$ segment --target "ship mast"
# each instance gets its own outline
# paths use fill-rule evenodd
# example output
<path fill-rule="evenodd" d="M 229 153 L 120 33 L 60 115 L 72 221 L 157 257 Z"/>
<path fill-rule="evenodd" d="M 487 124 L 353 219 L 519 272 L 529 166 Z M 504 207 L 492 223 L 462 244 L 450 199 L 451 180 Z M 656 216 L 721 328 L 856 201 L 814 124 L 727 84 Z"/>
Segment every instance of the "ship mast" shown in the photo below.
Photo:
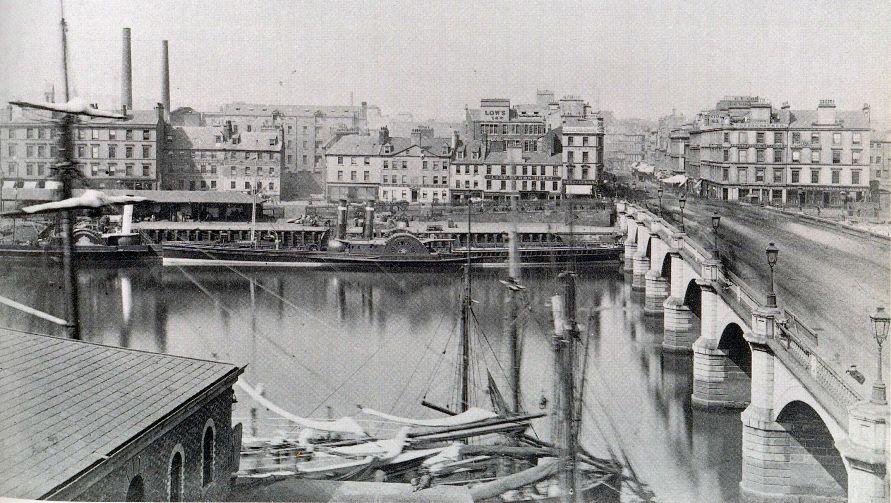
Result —
<path fill-rule="evenodd" d="M 576 322 L 576 300 L 575 275 L 567 271 L 558 275 L 562 285 L 562 295 L 555 295 L 552 300 L 555 329 L 554 345 L 555 361 L 559 377 L 555 383 L 555 396 L 559 396 L 561 432 L 560 439 L 560 474 L 561 500 L 565 503 L 574 503 L 577 491 L 576 467 L 577 463 L 577 424 L 574 404 L 575 384 L 574 368 L 576 359 L 575 342 L 578 337 L 578 328 Z"/>
<path fill-rule="evenodd" d="M 467 411 L 469 407 L 469 379 L 470 357 L 470 319 L 471 295 L 471 202 L 468 197 L 467 204 L 467 225 L 466 246 L 467 258 L 464 277 L 465 283 L 462 301 L 461 322 L 461 389 L 460 408 L 462 412 Z"/>
<path fill-rule="evenodd" d="M 522 413 L 522 408 L 520 388 L 520 373 L 521 359 L 517 324 L 518 312 L 516 297 L 519 288 L 520 273 L 517 224 L 517 196 L 511 196 L 512 227 L 509 233 L 509 276 L 507 285 L 507 303 L 508 307 L 506 325 L 508 333 L 508 349 L 510 356 L 510 384 L 512 413 L 517 414 Z"/>

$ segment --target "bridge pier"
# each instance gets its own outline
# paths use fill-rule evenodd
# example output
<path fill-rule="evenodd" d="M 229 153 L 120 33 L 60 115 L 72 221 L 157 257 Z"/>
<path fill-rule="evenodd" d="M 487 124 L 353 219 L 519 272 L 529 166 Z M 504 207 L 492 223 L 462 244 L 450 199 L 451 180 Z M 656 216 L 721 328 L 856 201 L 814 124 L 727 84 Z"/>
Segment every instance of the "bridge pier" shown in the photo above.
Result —
<path fill-rule="evenodd" d="M 848 464 L 848 503 L 887 503 L 889 499 L 889 486 L 887 469 L 888 455 L 888 434 L 889 408 L 888 404 L 880 404 L 867 401 L 857 403 L 849 408 L 848 439 L 836 445 Z"/>
<path fill-rule="evenodd" d="M 632 290 L 637 291 L 644 291 L 646 287 L 645 276 L 649 269 L 650 265 L 650 260 L 647 256 L 642 256 L 638 253 L 633 256 L 632 261 Z"/>
<path fill-rule="evenodd" d="M 685 264 L 677 246 L 669 252 L 670 258 L 670 266 L 669 297 L 663 302 L 664 324 L 663 350 L 674 352 L 690 352 L 696 337 L 692 332 L 692 318 L 693 314 L 689 306 L 685 305 L 684 300 L 688 280 L 685 274 Z M 684 235 L 680 233 L 675 236 L 675 241 L 680 243 Z"/>
<path fill-rule="evenodd" d="M 644 274 L 645 284 L 645 295 L 644 310 L 645 314 L 656 315 L 663 313 L 663 305 L 669 294 L 669 283 L 667 278 L 661 276 L 660 271 L 651 269 Z"/>
<path fill-rule="evenodd" d="M 623 267 L 623 271 L 629 273 L 633 271 L 633 258 L 636 254 L 637 247 L 636 242 L 632 241 L 624 241 Z"/>
<path fill-rule="evenodd" d="M 696 280 L 696 284 L 701 288 L 701 322 L 700 335 L 695 341 L 692 346 L 694 358 L 694 377 L 692 401 L 693 405 L 705 408 L 719 408 L 725 406 L 726 400 L 726 393 L 723 385 L 726 380 L 726 372 L 724 366 L 725 355 L 718 348 L 718 344 L 720 335 L 715 333 L 718 329 L 717 324 L 717 308 L 718 298 L 717 293 L 711 282 L 707 280 Z"/>

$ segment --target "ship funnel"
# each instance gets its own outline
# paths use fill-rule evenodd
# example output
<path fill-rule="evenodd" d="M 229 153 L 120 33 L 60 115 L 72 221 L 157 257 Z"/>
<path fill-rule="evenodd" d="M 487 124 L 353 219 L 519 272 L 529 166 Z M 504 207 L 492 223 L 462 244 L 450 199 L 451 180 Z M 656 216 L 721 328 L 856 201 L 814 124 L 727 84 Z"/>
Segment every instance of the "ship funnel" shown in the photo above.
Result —
<path fill-rule="evenodd" d="M 373 199 L 366 202 L 365 215 L 363 232 L 363 236 L 367 239 L 374 239 L 374 218 L 375 212 L 374 203 Z"/>
<path fill-rule="evenodd" d="M 337 211 L 337 226 L 335 238 L 342 239 L 346 237 L 347 226 L 348 210 L 348 204 L 346 199 L 341 199 L 338 206 Z"/>

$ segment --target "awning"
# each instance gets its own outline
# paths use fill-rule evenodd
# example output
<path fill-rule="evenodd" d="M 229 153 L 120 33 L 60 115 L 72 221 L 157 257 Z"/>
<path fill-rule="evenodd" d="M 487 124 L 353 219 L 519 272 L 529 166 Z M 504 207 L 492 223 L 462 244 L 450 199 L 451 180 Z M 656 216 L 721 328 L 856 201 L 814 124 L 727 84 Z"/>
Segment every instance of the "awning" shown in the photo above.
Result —
<path fill-rule="evenodd" d="M 572 184 L 565 185 L 566 190 L 566 194 L 579 195 L 591 195 L 593 192 L 593 185 Z"/>
<path fill-rule="evenodd" d="M 664 184 L 678 185 L 687 183 L 687 177 L 684 175 L 674 175 L 661 180 Z"/>

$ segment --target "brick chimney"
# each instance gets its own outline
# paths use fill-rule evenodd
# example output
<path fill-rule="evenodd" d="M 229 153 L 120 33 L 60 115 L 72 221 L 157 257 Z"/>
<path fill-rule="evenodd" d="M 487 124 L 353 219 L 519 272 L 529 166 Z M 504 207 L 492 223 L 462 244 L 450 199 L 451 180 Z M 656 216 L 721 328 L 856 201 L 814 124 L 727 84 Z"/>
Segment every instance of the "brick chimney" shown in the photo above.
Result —
<path fill-rule="evenodd" d="M 378 143 L 381 145 L 388 143 L 390 138 L 388 127 L 384 126 L 380 128 L 378 136 Z"/>
<path fill-rule="evenodd" d="M 821 99 L 817 108 L 817 124 L 824 125 L 832 125 L 836 124 L 836 106 L 833 99 Z"/>

